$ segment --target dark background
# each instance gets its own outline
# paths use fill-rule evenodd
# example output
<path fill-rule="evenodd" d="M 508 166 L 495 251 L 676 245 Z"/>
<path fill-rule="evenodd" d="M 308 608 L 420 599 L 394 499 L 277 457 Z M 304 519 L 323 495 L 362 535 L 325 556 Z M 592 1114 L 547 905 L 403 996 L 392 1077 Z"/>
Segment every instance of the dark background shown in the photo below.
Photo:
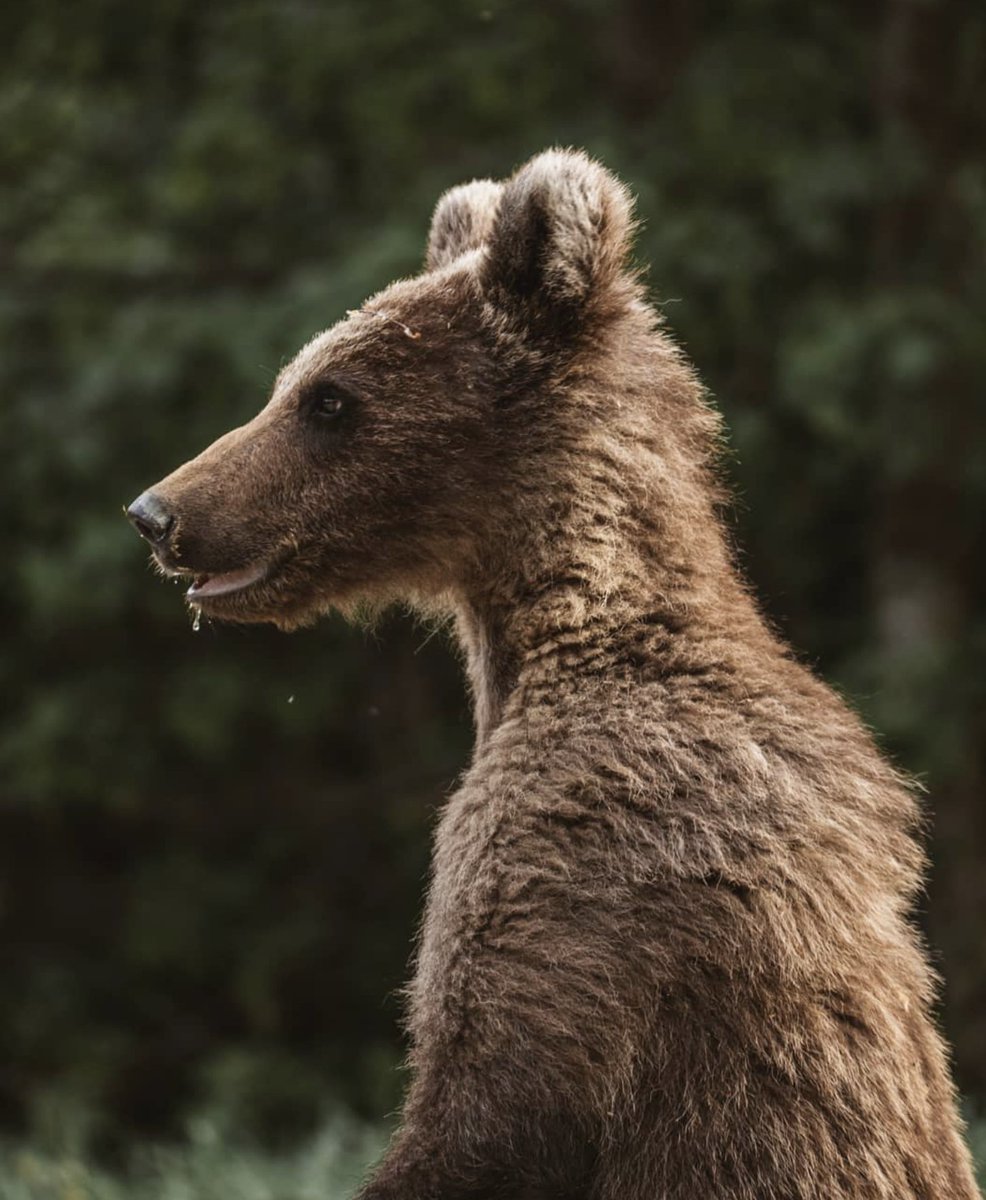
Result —
<path fill-rule="evenodd" d="M 546 145 L 582 145 L 626 179 L 639 197 L 639 254 L 652 292 L 728 419 L 737 532 L 747 568 L 771 617 L 816 668 L 851 698 L 898 761 L 928 786 L 933 868 L 921 915 L 946 984 L 941 1005 L 962 1091 L 976 1103 L 986 1098 L 986 634 L 984 372 L 986 365 L 986 7 L 929 0 L 548 0 L 360 0 L 200 3 L 183 0 L 36 0 L 0 11 L 0 550 L 0 1131 L 29 1131 L 61 1104 L 85 1109 L 97 1145 L 171 1134 L 190 1110 L 219 1106 L 249 1133 L 272 1140 L 308 1130 L 328 1100 L 379 1119 L 400 1097 L 398 1002 L 424 883 L 433 813 L 467 759 L 471 730 L 463 686 L 445 640 L 397 615 L 368 635 L 331 620 L 301 635 L 208 627 L 193 635 L 178 592 L 152 576 L 120 505 L 262 404 L 277 369 L 304 341 L 396 276 L 417 271 L 432 206 L 442 189 L 475 176 L 501 176 Z"/>

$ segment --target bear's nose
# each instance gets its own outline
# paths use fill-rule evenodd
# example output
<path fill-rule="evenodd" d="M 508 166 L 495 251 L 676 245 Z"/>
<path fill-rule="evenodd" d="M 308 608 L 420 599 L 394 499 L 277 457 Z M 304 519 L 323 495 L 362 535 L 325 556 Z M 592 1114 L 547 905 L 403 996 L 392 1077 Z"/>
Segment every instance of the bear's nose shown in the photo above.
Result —
<path fill-rule="evenodd" d="M 145 491 L 126 509 L 126 515 L 142 537 L 153 545 L 159 545 L 166 539 L 174 524 L 174 518 L 165 503 L 152 491 Z"/>

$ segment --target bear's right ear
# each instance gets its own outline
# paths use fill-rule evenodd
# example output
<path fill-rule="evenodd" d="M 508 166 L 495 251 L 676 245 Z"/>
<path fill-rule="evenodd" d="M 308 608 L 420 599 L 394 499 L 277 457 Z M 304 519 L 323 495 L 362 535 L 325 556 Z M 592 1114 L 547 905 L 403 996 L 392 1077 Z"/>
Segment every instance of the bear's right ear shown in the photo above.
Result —
<path fill-rule="evenodd" d="M 485 242 L 490 233 L 503 189 L 502 185 L 491 180 L 477 180 L 453 188 L 443 194 L 439 200 L 432 219 L 426 254 L 426 269 L 433 270 L 444 267 L 466 252 L 477 249 Z"/>
<path fill-rule="evenodd" d="M 530 160 L 505 183 L 487 246 L 480 277 L 487 297 L 496 309 L 530 329 L 570 333 L 581 328 L 590 317 L 626 295 L 621 288 L 633 225 L 632 202 L 626 188 L 608 171 L 579 150 L 549 150 Z"/>

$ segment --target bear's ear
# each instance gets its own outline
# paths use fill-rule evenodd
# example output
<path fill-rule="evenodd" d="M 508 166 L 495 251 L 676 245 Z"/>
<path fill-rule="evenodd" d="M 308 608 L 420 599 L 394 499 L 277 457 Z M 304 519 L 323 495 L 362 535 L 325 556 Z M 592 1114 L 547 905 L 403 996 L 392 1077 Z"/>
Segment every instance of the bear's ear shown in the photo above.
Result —
<path fill-rule="evenodd" d="M 449 189 L 441 196 L 433 214 L 426 253 L 426 269 L 434 270 L 447 265 L 466 252 L 477 249 L 484 244 L 491 230 L 502 191 L 502 185 L 491 180 L 478 180 Z"/>
<path fill-rule="evenodd" d="M 633 228 L 631 196 L 617 179 L 581 151 L 551 150 L 534 157 L 506 182 L 487 245 L 487 255 L 482 268 L 482 280 L 487 297 L 499 310 L 519 310 L 523 320 L 535 324 L 549 323 L 561 328 L 578 327 L 598 306 L 604 306 L 622 275 Z"/>

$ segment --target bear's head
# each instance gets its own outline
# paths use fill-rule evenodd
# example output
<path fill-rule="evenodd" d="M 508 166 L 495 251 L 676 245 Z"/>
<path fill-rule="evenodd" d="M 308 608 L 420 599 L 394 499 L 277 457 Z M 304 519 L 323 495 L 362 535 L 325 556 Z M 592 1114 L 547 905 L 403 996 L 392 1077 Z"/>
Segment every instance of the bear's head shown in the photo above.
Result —
<path fill-rule="evenodd" d="M 278 377 L 268 404 L 251 422 L 230 432 L 134 501 L 127 514 L 165 572 L 189 577 L 188 601 L 211 617 L 235 621 L 269 621 L 290 629 L 330 608 L 407 597 L 424 601 L 450 593 L 472 572 L 511 548 L 504 544 L 533 512 L 532 497 L 550 490 L 552 462 L 580 431 L 558 428 L 557 399 L 623 317 L 644 310 L 626 261 L 632 221 L 630 201 L 620 182 L 580 152 L 549 151 L 531 160 L 505 183 L 475 182 L 448 191 L 435 208 L 423 274 L 390 286 L 304 347 Z"/>

